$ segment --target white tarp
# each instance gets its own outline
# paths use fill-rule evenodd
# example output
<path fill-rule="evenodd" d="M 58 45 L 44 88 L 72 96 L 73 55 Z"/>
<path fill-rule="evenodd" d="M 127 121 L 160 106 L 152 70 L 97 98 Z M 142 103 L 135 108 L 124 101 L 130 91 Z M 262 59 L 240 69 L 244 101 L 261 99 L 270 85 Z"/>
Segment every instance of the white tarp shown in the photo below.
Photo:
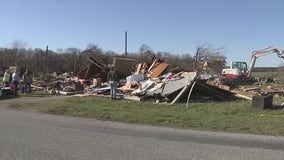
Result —
<path fill-rule="evenodd" d="M 143 74 L 136 74 L 128 76 L 126 78 L 126 83 L 129 83 L 134 81 L 139 82 L 144 80 L 145 78 Z"/>
<path fill-rule="evenodd" d="M 139 88 L 133 91 L 132 90 L 132 94 L 136 94 L 144 92 L 148 89 L 151 89 L 149 88 L 153 87 L 154 82 L 150 80 L 145 81 L 144 84 L 143 82 Z"/>

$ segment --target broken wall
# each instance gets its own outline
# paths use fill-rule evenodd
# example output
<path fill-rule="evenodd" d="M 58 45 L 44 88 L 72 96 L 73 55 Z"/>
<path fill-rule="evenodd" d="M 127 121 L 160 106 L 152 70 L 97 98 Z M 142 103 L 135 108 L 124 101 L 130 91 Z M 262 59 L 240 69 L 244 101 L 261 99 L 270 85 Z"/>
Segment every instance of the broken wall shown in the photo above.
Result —
<path fill-rule="evenodd" d="M 79 79 L 82 79 L 91 80 L 96 77 L 96 76 L 99 72 L 101 79 L 102 77 L 102 81 L 105 82 L 107 81 L 107 73 L 103 70 L 92 63 L 90 63 L 90 64 L 81 70 L 76 74 Z"/>
<path fill-rule="evenodd" d="M 128 58 L 115 57 L 114 60 L 113 64 L 115 65 L 115 71 L 116 71 L 120 73 L 124 76 L 128 76 L 134 73 L 135 73 L 137 67 L 135 66 L 139 66 L 137 65 L 143 61 L 141 60 L 136 59 Z"/>

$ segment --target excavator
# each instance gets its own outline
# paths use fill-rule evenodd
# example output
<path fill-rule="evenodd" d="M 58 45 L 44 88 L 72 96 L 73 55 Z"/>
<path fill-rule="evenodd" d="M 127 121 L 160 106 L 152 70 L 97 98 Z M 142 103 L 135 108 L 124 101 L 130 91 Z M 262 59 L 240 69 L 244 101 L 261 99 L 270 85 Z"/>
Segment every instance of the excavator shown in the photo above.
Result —
<path fill-rule="evenodd" d="M 238 61 L 233 61 L 230 66 L 230 68 L 223 69 L 222 71 L 221 78 L 221 82 L 224 84 L 230 85 L 234 81 L 243 82 L 252 80 L 253 81 L 251 78 L 251 72 L 254 67 L 255 63 L 257 58 L 271 54 L 276 53 L 278 56 L 279 57 L 284 59 L 284 51 L 282 50 L 281 50 L 275 46 L 271 46 L 260 50 L 256 50 L 252 52 L 251 60 L 248 66 L 246 62 Z"/>

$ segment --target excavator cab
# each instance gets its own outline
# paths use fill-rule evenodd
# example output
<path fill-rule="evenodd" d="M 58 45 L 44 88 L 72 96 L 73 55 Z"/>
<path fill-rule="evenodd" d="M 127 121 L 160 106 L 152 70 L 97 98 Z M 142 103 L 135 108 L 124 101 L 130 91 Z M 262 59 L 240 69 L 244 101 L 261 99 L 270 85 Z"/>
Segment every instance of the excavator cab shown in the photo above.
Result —
<path fill-rule="evenodd" d="M 233 61 L 231 65 L 231 69 L 235 69 L 239 72 L 239 76 L 241 77 L 246 75 L 245 74 L 247 73 L 247 63 L 246 62 L 238 61 Z"/>
<path fill-rule="evenodd" d="M 233 81 L 246 79 L 247 77 L 247 63 L 242 61 L 234 61 L 232 62 L 231 63 L 230 68 L 223 69 L 222 72 L 221 79 L 221 83 L 226 84 L 224 85 L 229 85 L 229 86 L 233 85 Z"/>

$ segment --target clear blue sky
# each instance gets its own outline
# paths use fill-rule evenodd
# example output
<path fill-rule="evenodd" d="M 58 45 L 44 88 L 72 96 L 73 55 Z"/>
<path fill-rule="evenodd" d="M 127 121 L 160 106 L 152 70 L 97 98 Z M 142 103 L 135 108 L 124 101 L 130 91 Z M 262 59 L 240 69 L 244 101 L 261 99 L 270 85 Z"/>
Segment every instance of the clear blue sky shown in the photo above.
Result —
<path fill-rule="evenodd" d="M 45 49 L 46 46 L 55 51 L 59 48 L 65 49 L 71 47 L 76 47 L 81 49 L 85 49 L 89 43 L 96 44 L 105 51 L 114 51 L 123 55 L 124 49 L 124 32 L 128 31 L 128 52 L 138 52 L 139 48 L 142 44 L 147 44 L 154 52 L 161 51 L 170 52 L 174 54 L 182 54 L 189 53 L 193 55 L 198 45 L 209 44 L 215 48 L 225 47 L 224 51 L 228 62 L 235 60 L 249 61 L 252 51 L 275 45 L 284 50 L 284 0 L 0 0 L 0 18 L 1 22 L 0 29 L 0 47 L 11 47 L 11 42 L 18 40 L 28 43 L 28 47 Z M 284 60 L 279 58 L 275 55 L 263 57 L 257 60 L 256 66 L 278 66 L 284 64 Z"/>

